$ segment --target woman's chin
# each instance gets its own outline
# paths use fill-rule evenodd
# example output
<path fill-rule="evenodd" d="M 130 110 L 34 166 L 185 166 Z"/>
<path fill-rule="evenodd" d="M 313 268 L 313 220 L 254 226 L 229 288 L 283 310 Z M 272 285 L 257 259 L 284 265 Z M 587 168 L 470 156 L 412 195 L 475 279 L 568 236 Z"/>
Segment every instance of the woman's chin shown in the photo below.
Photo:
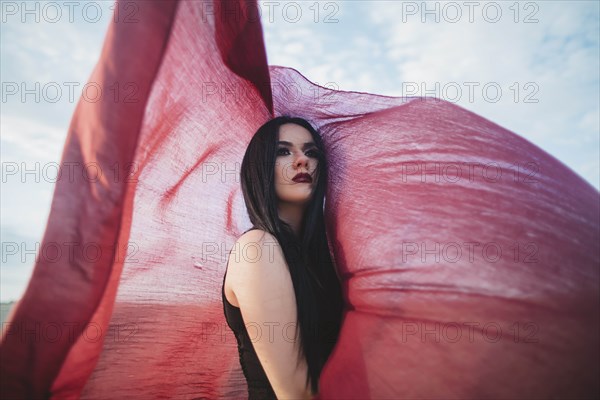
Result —
<path fill-rule="evenodd" d="M 282 196 L 280 196 L 280 200 L 289 203 L 297 203 L 299 204 L 307 202 L 311 199 L 312 193 L 311 189 L 307 187 L 306 190 L 296 190 L 291 193 L 286 193 Z"/>
<path fill-rule="evenodd" d="M 280 201 L 290 204 L 299 205 L 297 206 L 305 205 L 309 202 L 311 198 L 311 194 L 309 193 L 305 195 L 298 195 L 285 197 Z"/>

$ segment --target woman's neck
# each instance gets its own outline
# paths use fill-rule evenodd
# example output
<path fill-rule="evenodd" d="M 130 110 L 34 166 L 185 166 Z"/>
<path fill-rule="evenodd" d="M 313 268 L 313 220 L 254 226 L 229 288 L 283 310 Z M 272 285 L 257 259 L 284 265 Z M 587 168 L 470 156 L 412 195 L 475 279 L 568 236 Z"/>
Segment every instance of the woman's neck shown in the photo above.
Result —
<path fill-rule="evenodd" d="M 303 217 L 305 210 L 305 205 L 301 205 L 289 203 L 281 203 L 281 201 L 278 205 L 278 210 L 279 218 L 283 221 L 289 224 L 295 234 L 299 237 L 301 232 L 302 222 Z"/>

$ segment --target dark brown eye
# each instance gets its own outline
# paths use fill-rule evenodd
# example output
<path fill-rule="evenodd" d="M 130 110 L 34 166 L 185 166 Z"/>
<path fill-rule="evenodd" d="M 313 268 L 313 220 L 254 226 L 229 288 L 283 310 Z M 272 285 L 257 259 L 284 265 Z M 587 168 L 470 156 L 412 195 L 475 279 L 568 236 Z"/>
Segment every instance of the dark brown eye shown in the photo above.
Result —
<path fill-rule="evenodd" d="M 317 158 L 318 154 L 319 154 L 318 151 L 314 150 L 308 150 L 306 154 L 310 157 Z"/>
<path fill-rule="evenodd" d="M 289 155 L 289 150 L 286 148 L 280 148 L 277 150 L 277 154 L 278 156 L 281 155 L 287 155 L 283 152 L 287 152 Z"/>

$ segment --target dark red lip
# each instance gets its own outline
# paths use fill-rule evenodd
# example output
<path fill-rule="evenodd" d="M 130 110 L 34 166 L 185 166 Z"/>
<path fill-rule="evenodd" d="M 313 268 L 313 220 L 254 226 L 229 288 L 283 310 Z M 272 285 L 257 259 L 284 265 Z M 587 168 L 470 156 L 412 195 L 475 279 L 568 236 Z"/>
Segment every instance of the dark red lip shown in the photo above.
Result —
<path fill-rule="evenodd" d="M 307 173 L 300 173 L 296 175 L 292 180 L 297 183 L 306 182 L 311 183 L 312 181 L 312 177 Z"/>

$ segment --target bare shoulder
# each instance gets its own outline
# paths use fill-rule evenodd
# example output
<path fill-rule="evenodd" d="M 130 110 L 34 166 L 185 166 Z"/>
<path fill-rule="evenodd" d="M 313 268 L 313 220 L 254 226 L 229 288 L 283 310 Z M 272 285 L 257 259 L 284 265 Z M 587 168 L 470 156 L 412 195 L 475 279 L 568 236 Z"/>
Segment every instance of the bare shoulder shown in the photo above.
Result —
<path fill-rule="evenodd" d="M 245 244 L 250 243 L 264 243 L 271 242 L 278 243 L 276 238 L 270 233 L 261 229 L 255 229 L 248 231 L 241 235 L 237 242 Z"/>
<path fill-rule="evenodd" d="M 311 398 L 307 395 L 308 389 L 304 385 L 308 372 L 306 361 L 299 353 L 293 330 L 287 328 L 296 326 L 297 322 L 296 300 L 293 283 L 282 251 L 275 237 L 267 232 L 257 229 L 245 233 L 236 241 L 237 248 L 232 251 L 231 266 L 235 271 L 235 292 L 243 319 L 246 325 L 258 326 L 262 332 L 270 332 L 266 335 L 260 335 L 252 343 L 258 358 L 272 386 L 277 398 Z M 237 249 L 237 254 L 233 254 Z"/>
<path fill-rule="evenodd" d="M 267 283 L 277 284 L 276 279 L 285 279 L 285 272 L 289 273 L 282 250 L 276 238 L 270 233 L 260 229 L 254 229 L 243 234 L 235 243 L 231 251 L 229 258 L 228 270 L 231 271 L 232 284 L 233 289 L 237 296 L 239 290 L 249 286 L 252 280 L 256 279 L 267 280 Z M 239 282 L 244 282 L 244 285 L 240 285 Z"/>

